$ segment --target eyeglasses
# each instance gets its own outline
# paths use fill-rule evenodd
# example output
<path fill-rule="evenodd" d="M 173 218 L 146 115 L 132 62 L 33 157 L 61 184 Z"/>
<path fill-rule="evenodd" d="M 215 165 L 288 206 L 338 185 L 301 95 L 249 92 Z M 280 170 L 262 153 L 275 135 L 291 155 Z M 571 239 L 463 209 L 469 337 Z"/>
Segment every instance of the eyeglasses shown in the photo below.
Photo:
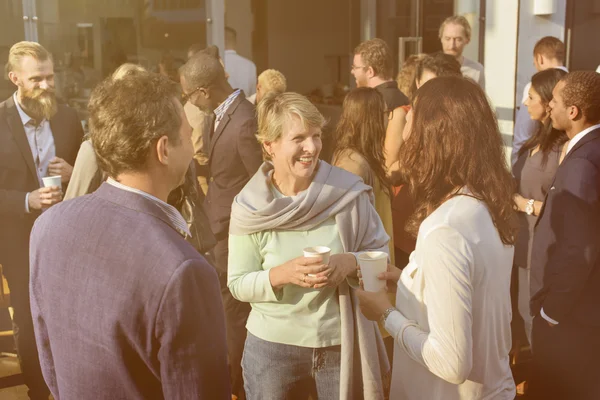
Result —
<path fill-rule="evenodd" d="M 195 94 L 199 89 L 200 91 L 201 87 L 197 87 L 197 88 L 193 90 L 193 91 L 188 94 L 184 93 L 182 93 L 182 101 L 184 104 L 187 103 L 187 102 L 193 94 Z"/>
<path fill-rule="evenodd" d="M 352 64 L 351 69 L 354 70 L 362 68 L 363 68 L 363 69 L 368 67 L 364 66 L 357 66 L 353 65 Z"/>

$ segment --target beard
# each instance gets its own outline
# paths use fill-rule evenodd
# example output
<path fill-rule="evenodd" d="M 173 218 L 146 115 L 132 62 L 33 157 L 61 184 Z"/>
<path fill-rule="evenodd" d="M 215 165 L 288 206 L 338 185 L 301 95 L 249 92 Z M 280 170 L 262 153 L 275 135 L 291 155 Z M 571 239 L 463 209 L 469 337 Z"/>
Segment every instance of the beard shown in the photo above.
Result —
<path fill-rule="evenodd" d="M 57 113 L 58 107 L 54 88 L 42 89 L 36 88 L 31 90 L 23 90 L 21 97 L 21 105 L 26 113 L 33 118 L 40 121 L 44 119 L 49 120 Z"/>

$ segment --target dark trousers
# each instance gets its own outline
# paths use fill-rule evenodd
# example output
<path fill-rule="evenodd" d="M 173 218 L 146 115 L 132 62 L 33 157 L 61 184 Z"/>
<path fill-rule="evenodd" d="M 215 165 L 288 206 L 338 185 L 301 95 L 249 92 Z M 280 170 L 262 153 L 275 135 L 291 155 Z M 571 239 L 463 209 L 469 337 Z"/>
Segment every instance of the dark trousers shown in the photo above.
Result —
<path fill-rule="evenodd" d="M 236 396 L 240 399 L 245 399 L 244 387 L 241 363 L 247 331 L 246 324 L 251 308 L 249 303 L 244 303 L 234 299 L 227 285 L 228 238 L 218 241 L 213 251 L 218 275 L 219 279 L 226 320 L 228 354 L 230 370 L 230 375 L 232 390 L 232 394 Z"/>
<path fill-rule="evenodd" d="M 546 321 L 539 315 L 534 318 L 532 338 L 533 346 L 533 356 L 532 375 L 528 393 L 534 399 L 555 399 L 584 400 L 600 399 L 600 327 L 582 325 L 573 321 L 563 321 L 551 328 Z"/>
<path fill-rule="evenodd" d="M 11 303 L 14 312 L 13 317 L 13 329 L 20 365 L 24 378 L 26 384 L 29 390 L 28 394 L 30 399 L 34 400 L 41 399 L 47 400 L 50 392 L 43 378 L 35 337 L 31 312 L 29 294 L 29 269 L 27 265 L 2 266 L 9 286 Z"/>

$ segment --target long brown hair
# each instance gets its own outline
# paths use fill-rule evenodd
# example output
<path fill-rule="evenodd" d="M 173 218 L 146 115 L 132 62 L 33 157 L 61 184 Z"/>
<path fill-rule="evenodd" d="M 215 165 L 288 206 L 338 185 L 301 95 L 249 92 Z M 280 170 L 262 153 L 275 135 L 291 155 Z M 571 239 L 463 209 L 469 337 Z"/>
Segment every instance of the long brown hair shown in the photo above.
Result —
<path fill-rule="evenodd" d="M 334 137 L 335 143 L 334 157 L 344 150 L 352 150 L 358 153 L 366 159 L 375 176 L 380 182 L 382 188 L 389 194 L 390 186 L 384 163 L 384 146 L 386 131 L 385 127 L 386 107 L 382 95 L 374 88 L 362 87 L 353 90 L 344 98 L 342 115 L 337 125 Z"/>
<path fill-rule="evenodd" d="M 404 179 L 408 182 L 415 201 L 415 212 L 408 221 L 407 230 L 415 236 L 422 221 L 449 198 L 459 195 L 456 189 L 466 186 L 474 197 L 485 202 L 503 244 L 514 244 L 517 230 L 512 197 L 515 191 L 513 178 L 509 172 L 502 140 L 495 116 L 483 91 L 478 84 L 462 77 L 440 77 L 427 82 L 416 93 L 414 102 L 411 134 L 400 149 L 400 169 Z"/>
<path fill-rule="evenodd" d="M 568 138 L 565 132 L 553 128 L 549 117 L 546 120 L 540 123 L 535 133 L 521 148 L 518 153 L 519 157 L 528 152 L 539 145 L 539 150 L 542 154 L 542 166 L 545 166 L 550 152 L 566 142 Z M 552 91 L 556 85 L 567 73 L 563 70 L 551 68 L 547 70 L 536 73 L 532 78 L 532 87 L 540 97 L 543 104 L 547 107 L 553 96 Z"/>

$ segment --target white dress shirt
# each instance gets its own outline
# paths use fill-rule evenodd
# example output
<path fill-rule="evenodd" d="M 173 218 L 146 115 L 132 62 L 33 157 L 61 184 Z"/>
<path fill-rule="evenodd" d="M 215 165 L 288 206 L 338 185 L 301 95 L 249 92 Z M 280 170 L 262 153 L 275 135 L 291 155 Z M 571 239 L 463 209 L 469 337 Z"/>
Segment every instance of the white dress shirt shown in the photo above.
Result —
<path fill-rule="evenodd" d="M 39 186 L 43 188 L 43 183 L 42 178 L 47 176 L 50 161 L 56 156 L 56 150 L 53 135 L 49 121 L 45 119 L 36 124 L 35 120 L 25 113 L 18 101 L 16 91 L 13 98 L 24 128 L 31 151 L 37 175 Z M 25 200 L 25 209 L 28 214 L 30 212 L 28 202 L 29 192 Z"/>
<path fill-rule="evenodd" d="M 398 283 L 396 302 L 397 311 L 392 312 L 385 321 L 385 329 L 395 338 L 393 373 L 390 399 L 462 400 L 512 400 L 515 395 L 515 386 L 510 367 L 508 354 L 512 346 L 510 325 L 512 314 L 510 295 L 510 284 L 514 247 L 503 244 L 489 212 L 484 203 L 472 197 L 462 195 L 448 200 L 423 221 L 420 227 L 415 250 Z"/>
<path fill-rule="evenodd" d="M 581 139 L 589 133 L 595 130 L 600 128 L 600 124 L 599 124 L 592 126 L 580 132 L 573 137 L 570 141 L 567 147 L 567 151 L 566 154 L 568 154 Z"/>
<path fill-rule="evenodd" d="M 255 93 L 256 93 L 257 73 L 255 64 L 250 60 L 237 54 L 236 50 L 225 50 L 224 57 L 225 69 L 229 75 L 229 82 L 233 89 L 242 89 L 247 97 Z"/>
<path fill-rule="evenodd" d="M 143 191 L 123 184 L 109 177 L 106 182 L 108 184 L 119 189 L 138 194 L 152 201 L 163 211 L 175 228 L 177 232 L 185 238 L 192 236 L 185 220 L 181 214 L 176 208 L 152 195 Z"/>

